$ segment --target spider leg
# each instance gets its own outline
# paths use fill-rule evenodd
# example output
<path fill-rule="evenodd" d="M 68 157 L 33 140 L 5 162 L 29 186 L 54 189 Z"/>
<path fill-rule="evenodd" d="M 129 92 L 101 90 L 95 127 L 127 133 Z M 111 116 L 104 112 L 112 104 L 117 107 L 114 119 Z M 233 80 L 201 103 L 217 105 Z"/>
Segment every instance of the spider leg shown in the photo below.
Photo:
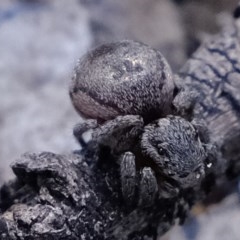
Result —
<path fill-rule="evenodd" d="M 143 120 L 140 116 L 134 115 L 127 115 L 123 116 L 119 116 L 112 120 L 110 120 L 96 129 L 93 133 L 92 136 L 93 141 L 97 142 L 100 145 L 106 146 L 111 148 L 110 149 L 116 154 L 120 154 L 127 151 L 132 148 L 136 141 L 143 128 Z"/>
<path fill-rule="evenodd" d="M 91 119 L 90 119 L 80 123 L 76 124 L 73 129 L 73 134 L 74 136 L 77 140 L 82 148 L 85 147 L 86 147 L 87 144 L 83 138 L 83 134 L 87 131 L 91 129 L 94 129 L 98 127 L 98 125 L 97 120 Z"/>
<path fill-rule="evenodd" d="M 140 172 L 140 182 L 139 201 L 139 206 L 144 207 L 149 206 L 153 204 L 157 193 L 158 191 L 158 187 L 157 180 L 153 171 L 150 167 L 144 167 Z"/>
<path fill-rule="evenodd" d="M 177 205 L 177 213 L 179 220 L 179 224 L 182 225 L 183 225 L 187 217 L 188 213 L 190 209 L 190 207 L 188 203 L 182 198 L 180 199 L 179 200 L 179 201 Z"/>
<path fill-rule="evenodd" d="M 177 92 L 173 100 L 173 103 L 172 103 L 176 111 L 176 113 L 180 115 L 181 116 L 190 117 L 193 110 L 193 108 L 197 100 L 198 96 L 197 92 L 194 91 L 187 88 L 183 87 L 181 78 L 180 77 L 175 75 L 176 90 Z"/>
<path fill-rule="evenodd" d="M 135 195 L 136 189 L 136 170 L 135 157 L 133 153 L 129 152 L 126 152 L 120 156 L 120 168 L 121 184 L 123 197 L 126 203 L 130 205 L 133 203 Z"/>
<path fill-rule="evenodd" d="M 159 196 L 160 198 L 164 198 L 169 199 L 177 196 L 178 195 L 180 190 L 179 187 L 175 186 L 174 186 L 170 183 L 167 181 L 161 181 L 159 182 L 158 183 L 159 190 L 158 193 L 159 191 Z"/>
<path fill-rule="evenodd" d="M 203 143 L 209 143 L 210 139 L 210 138 L 209 134 L 210 136 L 209 130 L 206 124 L 203 120 L 197 119 L 193 119 L 191 122 L 192 124 L 198 131 L 200 139 Z"/>

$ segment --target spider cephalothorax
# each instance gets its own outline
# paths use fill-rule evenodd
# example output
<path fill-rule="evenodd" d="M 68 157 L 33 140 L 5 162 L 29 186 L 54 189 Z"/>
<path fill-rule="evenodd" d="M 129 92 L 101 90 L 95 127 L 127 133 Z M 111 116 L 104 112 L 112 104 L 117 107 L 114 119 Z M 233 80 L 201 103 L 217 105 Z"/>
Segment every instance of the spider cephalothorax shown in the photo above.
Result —
<path fill-rule="evenodd" d="M 196 179 L 200 178 L 204 173 L 204 166 L 203 159 L 206 158 L 206 153 L 201 141 L 200 140 L 198 130 L 189 122 L 180 117 L 170 116 L 169 117 L 157 120 L 153 123 L 145 126 L 141 141 L 141 148 L 144 155 L 152 159 L 156 165 L 158 169 L 161 169 L 161 172 L 167 176 L 171 176 L 172 178 L 177 180 L 180 184 L 186 185 L 192 180 L 187 178 L 191 176 Z"/>
<path fill-rule="evenodd" d="M 144 157 L 152 161 L 155 168 L 156 174 L 161 176 L 161 178 L 168 182 L 168 180 L 180 189 L 183 188 L 193 187 L 198 184 L 204 178 L 206 164 L 210 164 L 207 159 L 208 155 L 205 143 L 200 140 L 199 131 L 193 123 L 191 123 L 180 117 L 173 116 L 169 116 L 166 118 L 160 119 L 146 126 L 141 138 L 141 151 Z"/>

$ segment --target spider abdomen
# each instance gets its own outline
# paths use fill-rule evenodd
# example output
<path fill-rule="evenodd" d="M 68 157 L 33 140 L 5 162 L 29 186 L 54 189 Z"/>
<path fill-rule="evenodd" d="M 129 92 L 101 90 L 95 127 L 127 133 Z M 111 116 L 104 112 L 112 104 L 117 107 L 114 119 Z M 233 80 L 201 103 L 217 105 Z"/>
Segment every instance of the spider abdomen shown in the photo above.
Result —
<path fill-rule="evenodd" d="M 168 113 L 173 99 L 174 84 L 170 67 L 165 59 L 160 52 L 153 49 L 142 43 L 127 40 L 103 45 L 90 52 L 83 57 L 76 66 L 75 71 L 70 88 L 70 96 L 74 106 L 78 113 L 87 118 L 99 119 L 103 121 L 113 119 L 117 116 L 130 114 L 143 116 L 144 120 L 150 121 Z"/>

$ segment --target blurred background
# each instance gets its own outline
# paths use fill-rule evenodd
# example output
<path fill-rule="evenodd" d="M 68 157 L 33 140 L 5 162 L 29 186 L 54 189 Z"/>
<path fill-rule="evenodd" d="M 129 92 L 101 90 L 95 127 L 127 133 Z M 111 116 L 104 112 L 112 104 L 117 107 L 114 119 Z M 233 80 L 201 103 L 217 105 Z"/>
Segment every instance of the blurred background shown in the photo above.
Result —
<path fill-rule="evenodd" d="M 73 125 L 81 120 L 72 107 L 68 95 L 68 86 L 74 65 L 78 58 L 88 50 L 101 43 L 123 39 L 132 39 L 144 42 L 161 51 L 169 61 L 174 72 L 177 72 L 191 54 L 204 40 L 217 33 L 230 17 L 234 8 L 237 4 L 238 0 L 104 0 L 0 0 L 0 185 L 13 177 L 9 164 L 26 151 L 52 151 L 58 153 L 65 153 L 79 148 L 71 134 Z M 168 240 L 215 240 L 240 240 L 240 208 L 238 195 L 234 192 L 219 203 L 206 208 L 199 206 L 195 208 L 190 218 L 183 227 L 176 227 L 161 239 Z"/>

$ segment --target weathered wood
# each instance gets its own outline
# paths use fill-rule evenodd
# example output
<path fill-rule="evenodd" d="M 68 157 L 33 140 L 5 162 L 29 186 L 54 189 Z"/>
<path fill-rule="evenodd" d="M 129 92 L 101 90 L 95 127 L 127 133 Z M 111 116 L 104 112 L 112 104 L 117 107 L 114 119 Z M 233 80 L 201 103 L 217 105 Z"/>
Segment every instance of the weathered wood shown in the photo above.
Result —
<path fill-rule="evenodd" d="M 203 44 L 193 55 L 181 70 L 179 74 L 183 82 L 183 84 L 192 90 L 195 90 L 198 95 L 198 99 L 194 109 L 194 114 L 193 118 L 201 119 L 204 120 L 209 129 L 212 141 L 217 142 L 225 160 L 228 161 L 227 166 L 233 166 L 238 173 L 240 168 L 236 169 L 236 165 L 240 158 L 239 139 L 240 141 L 240 40 L 239 36 L 240 25 L 239 20 L 235 20 L 225 26 L 221 34 Z M 222 164 L 223 170 L 226 167 L 224 163 Z"/>

